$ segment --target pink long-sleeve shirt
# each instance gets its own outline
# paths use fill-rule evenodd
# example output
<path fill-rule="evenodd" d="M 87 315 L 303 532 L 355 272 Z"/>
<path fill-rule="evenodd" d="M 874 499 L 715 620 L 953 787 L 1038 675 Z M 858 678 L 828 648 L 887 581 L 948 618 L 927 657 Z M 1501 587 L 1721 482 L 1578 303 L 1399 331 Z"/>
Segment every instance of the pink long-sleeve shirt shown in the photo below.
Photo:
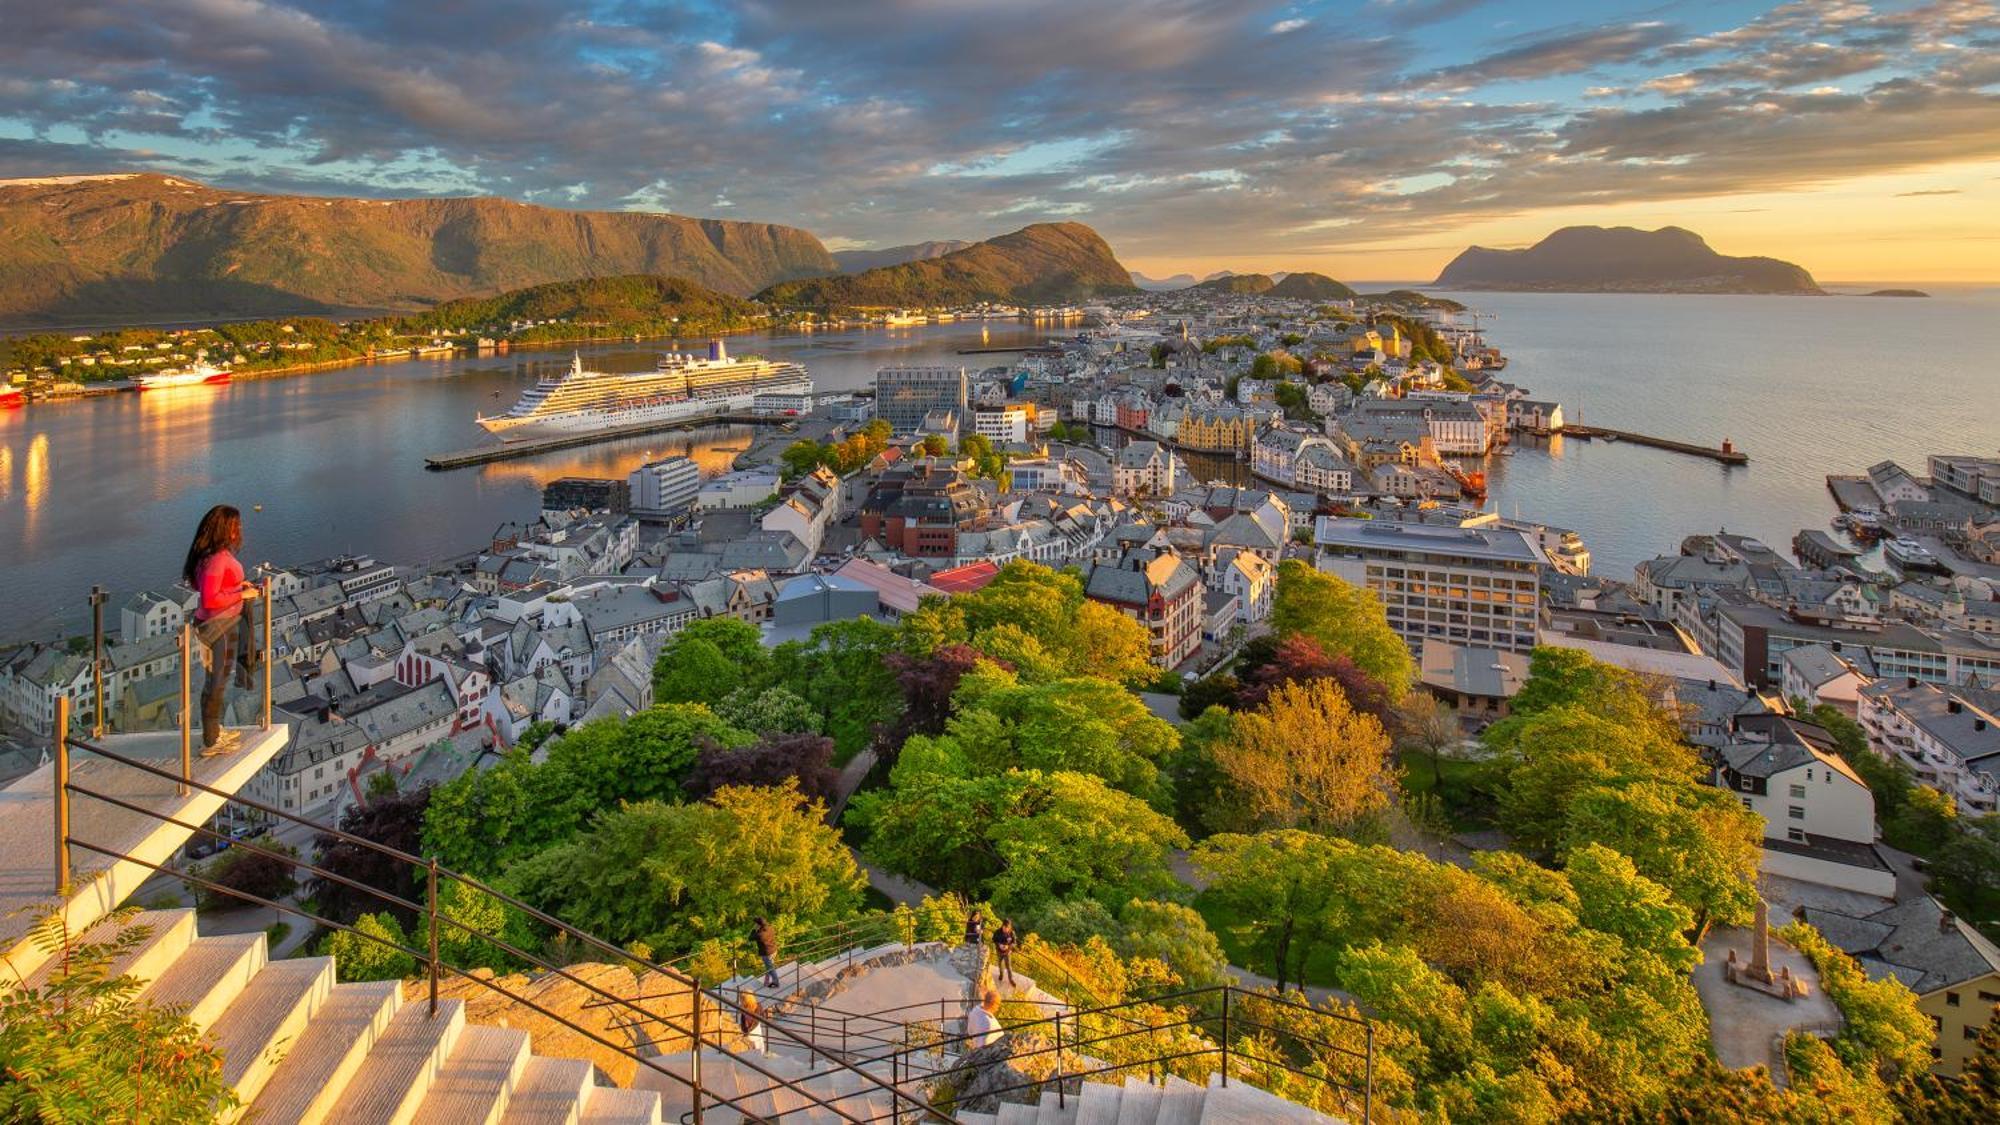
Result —
<path fill-rule="evenodd" d="M 197 621 L 207 621 L 217 617 L 239 612 L 243 599 L 242 590 L 244 572 L 240 563 L 230 551 L 222 550 L 210 555 L 198 566 L 196 574 L 201 603 L 195 614 Z"/>

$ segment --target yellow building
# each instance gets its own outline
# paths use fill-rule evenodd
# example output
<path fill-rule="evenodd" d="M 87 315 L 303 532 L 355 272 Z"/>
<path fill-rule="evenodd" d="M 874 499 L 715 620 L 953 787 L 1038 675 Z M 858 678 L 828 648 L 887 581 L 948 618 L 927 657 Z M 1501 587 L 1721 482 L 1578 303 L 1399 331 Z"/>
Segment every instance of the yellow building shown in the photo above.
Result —
<path fill-rule="evenodd" d="M 2000 1000 L 2000 948 L 1927 895 L 1918 894 L 1865 917 L 1808 907 L 1803 918 L 1832 943 L 1856 958 L 1871 977 L 1895 976 L 1917 993 L 1919 1009 L 1931 1019 L 1937 1037 L 1932 1049 L 1936 1074 L 1955 1077 L 1976 1048 L 1979 1035 Z"/>
<path fill-rule="evenodd" d="M 1198 451 L 1238 454 L 1248 454 L 1256 437 L 1257 425 L 1255 417 L 1234 410 L 1190 410 L 1182 417 L 1174 438 L 1181 447 Z"/>

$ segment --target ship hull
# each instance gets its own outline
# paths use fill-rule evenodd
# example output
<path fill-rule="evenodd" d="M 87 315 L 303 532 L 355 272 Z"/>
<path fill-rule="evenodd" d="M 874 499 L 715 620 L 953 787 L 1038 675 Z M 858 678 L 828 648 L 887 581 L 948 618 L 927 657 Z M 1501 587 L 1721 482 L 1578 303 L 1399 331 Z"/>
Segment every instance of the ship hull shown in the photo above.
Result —
<path fill-rule="evenodd" d="M 612 410 L 587 410 L 522 418 L 510 416 L 477 419 L 477 424 L 506 441 L 516 441 L 555 436 L 606 431 L 641 425 L 699 421 L 721 415 L 749 412 L 757 395 L 749 393 L 715 398 L 706 398 Z"/>
<path fill-rule="evenodd" d="M 211 374 L 192 374 L 184 376 L 142 377 L 135 381 L 138 391 L 161 390 L 192 386 L 225 384 L 231 382 L 231 375 L 227 371 Z"/>

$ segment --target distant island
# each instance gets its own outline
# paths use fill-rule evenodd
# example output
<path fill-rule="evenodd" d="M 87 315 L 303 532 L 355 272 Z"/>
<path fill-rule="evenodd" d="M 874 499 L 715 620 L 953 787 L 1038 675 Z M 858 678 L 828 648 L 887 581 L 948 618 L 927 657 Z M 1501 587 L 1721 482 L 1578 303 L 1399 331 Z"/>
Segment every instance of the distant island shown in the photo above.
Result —
<path fill-rule="evenodd" d="M 1186 273 L 1175 274 L 1162 278 L 1153 278 L 1133 270 L 1131 277 L 1134 284 L 1144 291 L 1167 291 L 1188 288 L 1198 280 L 1192 274 Z"/>
<path fill-rule="evenodd" d="M 1243 274 L 1232 273 L 1219 276 L 1215 276 L 1189 287 L 1193 290 L 1239 295 L 1258 295 L 1266 293 L 1273 289 L 1277 283 L 1268 275 L 1259 273 Z"/>
<path fill-rule="evenodd" d="M 1892 288 L 1872 291 L 1861 295 L 1871 297 L 1918 298 L 1928 298 L 1930 294 L 1922 290 L 1899 288 Z"/>
<path fill-rule="evenodd" d="M 973 243 L 961 240 L 934 240 L 878 249 L 861 249 L 834 251 L 832 256 L 842 273 L 859 273 L 868 270 L 935 258 L 964 249 Z"/>
<path fill-rule="evenodd" d="M 1792 263 L 1766 257 L 1737 257 L 1718 254 L 1696 233 L 1675 226 L 1646 231 L 1628 227 L 1577 226 L 1559 229 L 1527 249 L 1499 250 L 1476 246 L 1463 251 L 1446 266 L 1434 284 L 1453 289 L 1512 291 L 1825 295 L 1807 270 Z"/>
<path fill-rule="evenodd" d="M 1066 302 L 1139 292 L 1130 275 L 1098 233 L 1082 223 L 1041 223 L 940 256 L 871 269 L 859 273 L 784 282 L 763 290 L 757 298 L 781 308 L 833 311 L 858 308 L 919 308 L 982 303 L 1023 304 Z"/>

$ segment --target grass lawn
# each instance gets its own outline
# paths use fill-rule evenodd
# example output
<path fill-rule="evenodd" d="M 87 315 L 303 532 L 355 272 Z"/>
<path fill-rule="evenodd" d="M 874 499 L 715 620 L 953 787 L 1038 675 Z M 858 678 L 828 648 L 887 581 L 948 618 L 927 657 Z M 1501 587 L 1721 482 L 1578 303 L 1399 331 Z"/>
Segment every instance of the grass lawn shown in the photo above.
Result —
<path fill-rule="evenodd" d="M 1444 759 L 1438 764 L 1443 786 L 1437 784 L 1429 756 L 1419 751 L 1402 751 L 1399 756 L 1399 762 L 1404 772 L 1402 786 L 1406 794 L 1412 796 L 1436 792 L 1442 808 L 1454 831 L 1468 831 L 1488 827 L 1487 818 L 1469 806 L 1482 768 L 1480 763 Z"/>
<path fill-rule="evenodd" d="M 1195 908 L 1220 941 L 1228 957 L 1230 964 L 1275 978 L 1276 974 L 1267 949 L 1253 950 L 1251 933 L 1244 919 L 1234 912 L 1215 903 L 1206 895 L 1197 895 Z M 1305 967 L 1305 983 L 1329 986 L 1334 986 L 1334 947 L 1329 945 L 1313 949 Z"/>

